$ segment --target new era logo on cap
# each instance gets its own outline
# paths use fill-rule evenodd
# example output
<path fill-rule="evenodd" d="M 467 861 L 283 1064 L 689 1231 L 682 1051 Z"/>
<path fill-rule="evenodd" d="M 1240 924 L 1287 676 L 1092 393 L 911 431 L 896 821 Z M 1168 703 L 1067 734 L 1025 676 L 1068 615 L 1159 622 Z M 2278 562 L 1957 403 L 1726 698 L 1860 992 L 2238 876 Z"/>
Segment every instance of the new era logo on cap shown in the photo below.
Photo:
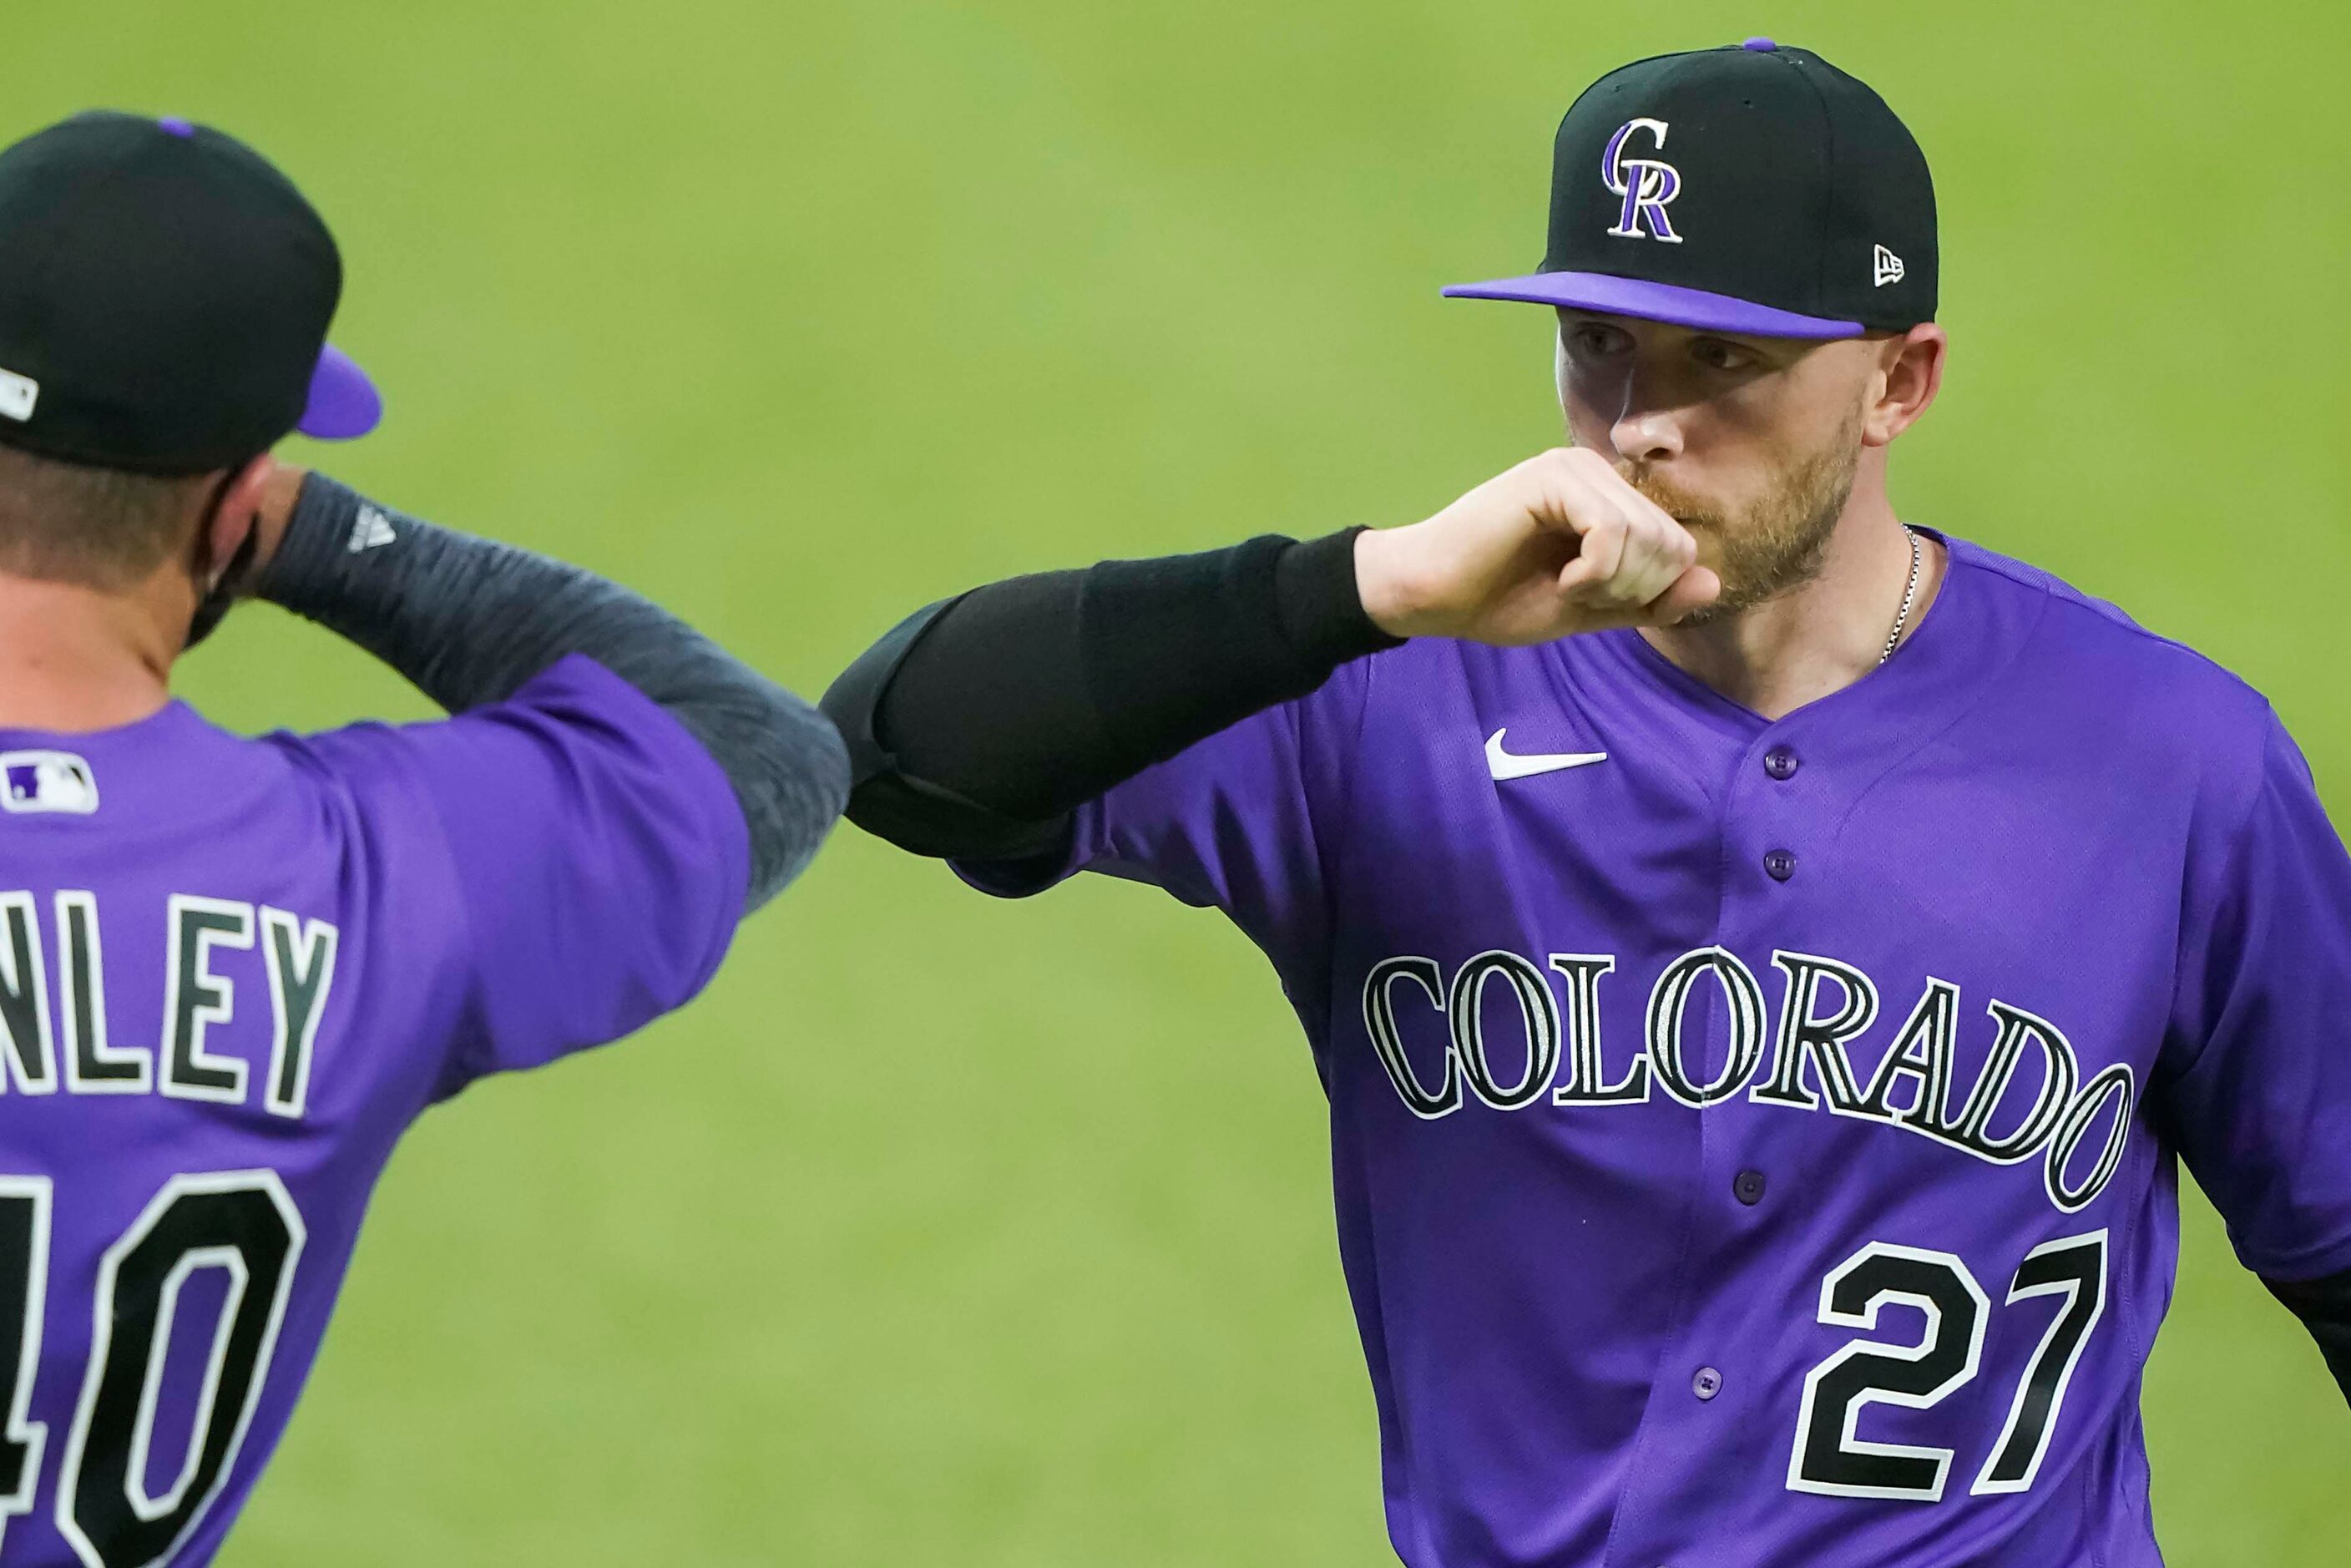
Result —
<path fill-rule="evenodd" d="M 12 814 L 45 813 L 93 814 L 98 808 L 99 797 L 93 772 L 87 761 L 77 754 L 47 750 L 23 750 L 0 753 L 0 806 Z"/>
<path fill-rule="evenodd" d="M 1874 285 L 1880 287 L 1901 280 L 1905 275 L 1905 267 L 1901 258 L 1881 243 L 1875 246 L 1874 263 Z"/>
<path fill-rule="evenodd" d="M 0 415 L 20 423 L 30 420 L 37 400 L 40 384 L 32 378 L 11 371 L 0 371 Z"/>

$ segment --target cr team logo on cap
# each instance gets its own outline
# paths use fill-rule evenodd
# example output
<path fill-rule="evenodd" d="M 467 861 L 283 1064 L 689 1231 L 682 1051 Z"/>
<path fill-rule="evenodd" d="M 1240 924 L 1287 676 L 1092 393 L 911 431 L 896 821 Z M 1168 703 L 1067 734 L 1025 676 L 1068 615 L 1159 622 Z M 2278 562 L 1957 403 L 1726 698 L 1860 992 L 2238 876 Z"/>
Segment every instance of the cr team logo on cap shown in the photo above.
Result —
<path fill-rule="evenodd" d="M 1626 143 L 1635 131 L 1646 131 L 1653 136 L 1656 150 L 1661 152 L 1667 140 L 1667 122 L 1647 118 L 1636 118 L 1625 122 L 1611 137 L 1604 152 L 1602 174 L 1606 190 L 1624 198 L 1619 223 L 1606 231 L 1611 236 L 1634 238 L 1653 237 L 1664 243 L 1679 244 L 1682 238 L 1672 228 L 1665 208 L 1679 194 L 1682 181 L 1676 167 L 1659 158 L 1624 157 Z"/>

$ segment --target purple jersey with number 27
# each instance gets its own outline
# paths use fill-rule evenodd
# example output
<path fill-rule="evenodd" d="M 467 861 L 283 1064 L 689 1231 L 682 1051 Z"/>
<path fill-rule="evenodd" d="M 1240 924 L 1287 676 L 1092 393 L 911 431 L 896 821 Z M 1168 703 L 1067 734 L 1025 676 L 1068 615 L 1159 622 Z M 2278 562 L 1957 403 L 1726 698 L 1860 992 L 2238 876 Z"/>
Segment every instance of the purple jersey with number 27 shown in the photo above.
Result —
<path fill-rule="evenodd" d="M 0 730 L 0 1564 L 189 1565 L 211 1559 L 282 1431 L 319 1345 L 371 1186 L 397 1138 L 423 1109 L 486 1073 L 534 1065 L 625 1033 L 693 995 L 722 958 L 745 894 L 747 853 L 742 817 L 716 765 L 663 709 L 589 659 L 571 657 L 503 702 L 448 721 L 247 740 L 218 730 L 179 703 L 126 728 L 67 737 Z"/>
<path fill-rule="evenodd" d="M 1865 680 L 1771 724 L 1685 676 L 1629 631 L 1515 650 L 1424 641 L 1345 666 L 1322 691 L 1219 733 L 1083 810 L 1071 866 L 1144 881 L 1228 914 L 1270 955 L 1307 1030 L 1329 1098 L 1340 1245 L 1376 1392 L 1391 1539 L 1412 1568 L 2155 1564 L 2138 1383 L 2174 1278 L 2179 1158 L 2220 1206 L 2245 1265 L 2284 1281 L 2351 1270 L 2351 873 L 2297 750 L 2261 697 L 2221 670 L 2036 570 L 1955 540 L 1948 582 L 1913 638 Z M 989 892 L 1034 891 L 998 866 L 962 866 Z"/>

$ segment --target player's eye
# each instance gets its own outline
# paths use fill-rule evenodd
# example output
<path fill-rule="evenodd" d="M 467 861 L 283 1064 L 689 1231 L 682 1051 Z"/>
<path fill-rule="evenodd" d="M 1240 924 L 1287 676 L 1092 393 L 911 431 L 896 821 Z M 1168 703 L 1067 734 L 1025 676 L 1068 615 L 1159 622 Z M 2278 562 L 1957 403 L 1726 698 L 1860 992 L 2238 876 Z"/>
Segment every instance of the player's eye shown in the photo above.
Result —
<path fill-rule="evenodd" d="M 1734 371 L 1750 368 L 1758 362 L 1757 356 L 1744 347 L 1721 339 L 1701 338 L 1693 342 L 1692 354 L 1706 368 L 1725 371 Z"/>
<path fill-rule="evenodd" d="M 1618 329 L 1596 322 L 1583 322 L 1576 325 L 1570 330 L 1570 346 L 1573 351 L 1583 358 L 1599 358 L 1619 351 L 1629 346 L 1629 336 Z"/>

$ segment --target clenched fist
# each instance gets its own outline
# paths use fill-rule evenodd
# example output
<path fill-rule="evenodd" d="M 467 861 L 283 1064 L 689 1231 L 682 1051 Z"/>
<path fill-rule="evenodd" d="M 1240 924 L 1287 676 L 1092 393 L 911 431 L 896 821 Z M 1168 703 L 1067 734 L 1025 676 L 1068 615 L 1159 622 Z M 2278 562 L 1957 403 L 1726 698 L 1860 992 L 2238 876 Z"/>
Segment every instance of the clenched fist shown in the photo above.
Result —
<path fill-rule="evenodd" d="M 1697 544 L 1686 528 L 1627 483 L 1606 459 L 1589 450 L 1563 448 L 1545 452 L 1480 485 L 1425 522 L 1358 535 L 1355 559 L 1359 591 L 1371 620 L 1392 635 L 1451 637 L 1499 645 L 1534 644 L 1579 632 L 1636 625 L 1667 625 L 1715 601 L 1721 588 L 1714 570 L 1695 565 Z"/>

